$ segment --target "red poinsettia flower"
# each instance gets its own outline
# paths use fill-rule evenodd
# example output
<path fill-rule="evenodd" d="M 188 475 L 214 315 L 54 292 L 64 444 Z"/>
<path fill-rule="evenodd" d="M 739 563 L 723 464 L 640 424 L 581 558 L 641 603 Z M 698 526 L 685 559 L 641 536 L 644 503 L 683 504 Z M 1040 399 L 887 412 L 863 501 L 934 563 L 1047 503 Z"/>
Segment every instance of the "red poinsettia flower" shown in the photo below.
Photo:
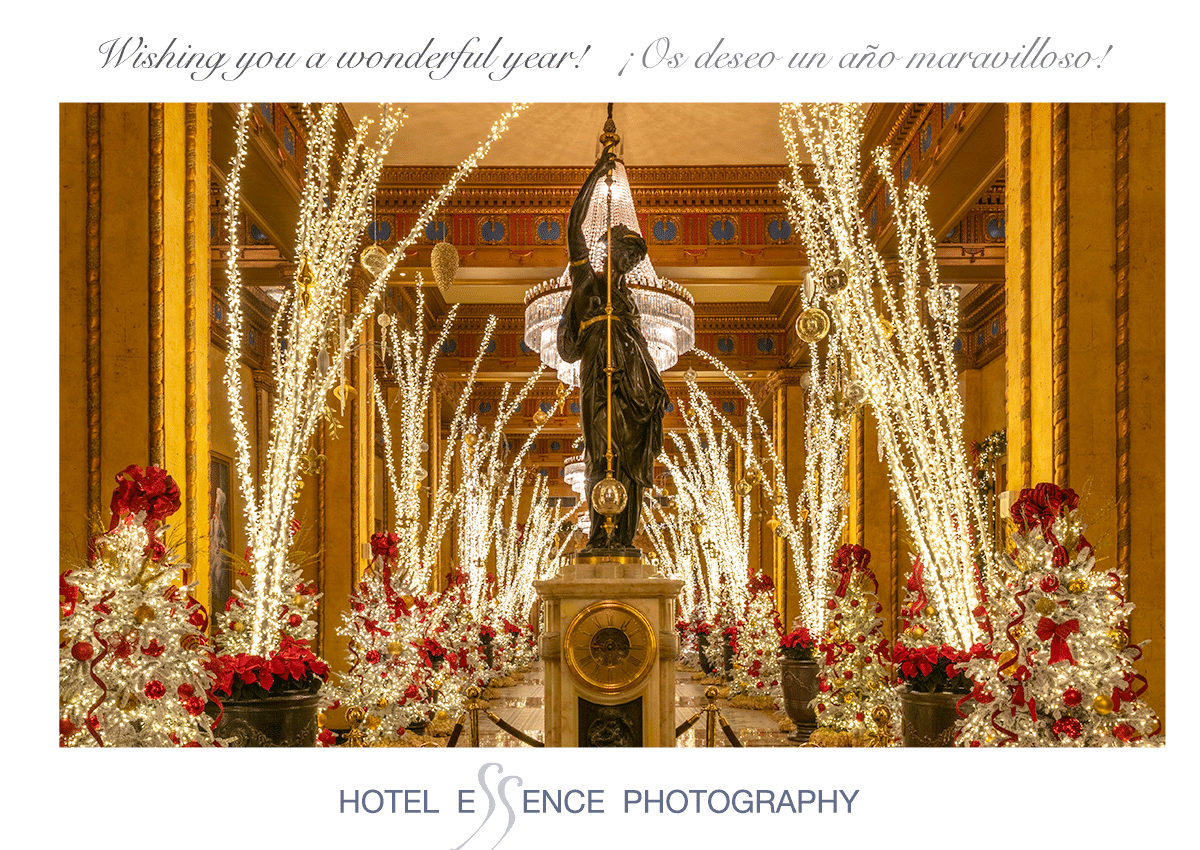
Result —
<path fill-rule="evenodd" d="M 331 747 L 335 745 L 336 741 L 336 735 L 329 728 L 324 728 L 318 733 L 317 738 L 318 743 L 323 747 Z"/>

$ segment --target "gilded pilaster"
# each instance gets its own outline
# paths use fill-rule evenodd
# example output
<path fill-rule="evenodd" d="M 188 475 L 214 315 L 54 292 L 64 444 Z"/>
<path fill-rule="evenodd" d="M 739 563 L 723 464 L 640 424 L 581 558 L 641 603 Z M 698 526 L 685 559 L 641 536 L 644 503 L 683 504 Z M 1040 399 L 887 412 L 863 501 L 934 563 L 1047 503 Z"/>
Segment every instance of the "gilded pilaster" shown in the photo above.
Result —
<path fill-rule="evenodd" d="M 1070 433 L 1068 425 L 1069 403 L 1069 348 L 1068 329 L 1070 297 L 1069 259 L 1070 255 L 1070 194 L 1069 190 L 1070 162 L 1068 135 L 1070 113 L 1068 104 L 1059 103 L 1053 105 L 1052 124 L 1052 175 L 1051 198 L 1052 242 L 1052 317 L 1053 445 L 1053 465 L 1052 480 L 1064 486 L 1069 480 Z"/>
<path fill-rule="evenodd" d="M 101 451 L 100 357 L 101 337 L 100 292 L 101 207 L 101 146 L 100 142 L 101 104 L 88 104 L 86 108 L 86 182 L 87 186 L 86 231 L 86 280 L 87 326 L 86 354 L 87 370 L 87 521 L 98 518 L 101 510 Z"/>
<path fill-rule="evenodd" d="M 1129 367 L 1130 345 L 1130 304 L 1129 293 L 1130 271 L 1129 218 L 1130 195 L 1129 184 L 1129 104 L 1117 104 L 1116 119 L 1116 283 L 1116 338 L 1117 496 L 1116 500 L 1117 522 L 1117 572 L 1129 575 L 1131 522 L 1130 507 L 1130 371 Z"/>

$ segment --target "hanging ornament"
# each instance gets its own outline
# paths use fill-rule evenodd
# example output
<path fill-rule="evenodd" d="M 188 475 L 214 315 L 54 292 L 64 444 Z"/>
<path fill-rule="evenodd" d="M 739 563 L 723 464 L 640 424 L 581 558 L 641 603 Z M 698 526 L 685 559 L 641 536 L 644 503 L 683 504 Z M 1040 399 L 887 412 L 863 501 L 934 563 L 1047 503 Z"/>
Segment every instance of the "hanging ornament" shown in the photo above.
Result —
<path fill-rule="evenodd" d="M 689 368 L 685 374 L 685 379 L 690 383 L 694 383 L 696 380 L 696 373 L 694 368 Z"/>
<path fill-rule="evenodd" d="M 433 247 L 430 260 L 435 281 L 442 292 L 446 292 L 453 283 L 459 266 L 459 257 L 457 249 L 451 244 L 443 241 L 438 243 Z"/>
<path fill-rule="evenodd" d="M 150 605 L 142 604 L 134 612 L 134 619 L 140 624 L 144 624 L 155 619 L 155 611 Z"/>
<path fill-rule="evenodd" d="M 818 307 L 813 306 L 806 309 L 798 316 L 795 325 L 797 336 L 803 341 L 810 344 L 818 342 L 828 334 L 830 327 L 830 323 L 828 315 Z"/>
<path fill-rule="evenodd" d="M 318 377 L 324 377 L 328 372 L 331 367 L 331 358 L 327 350 L 323 348 L 317 355 L 316 368 Z"/>
<path fill-rule="evenodd" d="M 598 513 L 606 517 L 606 522 L 625 508 L 627 500 L 627 494 L 624 485 L 617 479 L 607 476 L 593 487 L 589 501 Z"/>
<path fill-rule="evenodd" d="M 311 300 L 311 291 L 316 282 L 307 256 L 303 254 L 295 279 L 296 290 L 301 306 L 305 311 L 309 308 Z"/>
<path fill-rule="evenodd" d="M 857 381 L 851 381 L 847 386 L 845 392 L 845 397 L 847 402 L 855 407 L 862 405 L 867 399 L 867 391 L 864 385 Z"/>
<path fill-rule="evenodd" d="M 813 273 L 810 270 L 805 273 L 803 281 L 804 303 L 810 303 L 815 293 L 815 285 Z"/>
<path fill-rule="evenodd" d="M 387 266 L 388 258 L 387 252 L 380 248 L 375 244 L 371 244 L 360 253 L 360 266 L 374 278 L 378 278 Z"/>
<path fill-rule="evenodd" d="M 1088 585 L 1085 580 L 1076 578 L 1070 581 L 1068 585 L 1068 591 L 1073 594 L 1079 594 L 1088 590 Z"/>
<path fill-rule="evenodd" d="M 345 403 L 351 402 L 355 399 L 357 394 L 355 388 L 349 385 L 340 385 L 333 388 L 333 395 L 343 404 L 343 413 Z"/>
<path fill-rule="evenodd" d="M 1035 612 L 1044 616 L 1054 613 L 1057 607 L 1056 603 L 1050 597 L 1043 597 L 1038 599 L 1034 606 Z"/>
<path fill-rule="evenodd" d="M 1106 715 L 1112 712 L 1113 708 L 1113 703 L 1111 699 L 1102 694 L 1096 696 L 1093 701 L 1093 709 L 1099 714 Z"/>
<path fill-rule="evenodd" d="M 539 409 L 534 413 L 533 420 L 536 425 L 543 426 L 549 421 L 549 417 L 546 411 Z"/>
<path fill-rule="evenodd" d="M 737 494 L 744 497 L 749 495 L 752 491 L 753 486 L 747 479 L 743 477 L 736 483 L 735 488 Z"/>
<path fill-rule="evenodd" d="M 891 323 L 884 317 L 880 316 L 878 319 L 878 323 L 885 340 L 890 340 L 894 333 L 894 329 Z"/>
<path fill-rule="evenodd" d="M 772 516 L 767 522 L 767 526 L 773 533 L 778 529 L 780 522 L 777 517 Z"/>
<path fill-rule="evenodd" d="M 847 258 L 836 266 L 823 274 L 822 283 L 826 292 L 831 295 L 835 294 L 845 289 L 849 284 L 849 259 Z"/>
<path fill-rule="evenodd" d="M 471 432 L 464 435 L 463 442 L 466 446 L 471 447 L 475 445 L 477 441 L 477 437 L 475 433 Z"/>
<path fill-rule="evenodd" d="M 1128 638 L 1125 632 L 1119 629 L 1110 629 L 1107 633 L 1111 646 L 1119 651 L 1125 649 L 1128 645 Z"/>

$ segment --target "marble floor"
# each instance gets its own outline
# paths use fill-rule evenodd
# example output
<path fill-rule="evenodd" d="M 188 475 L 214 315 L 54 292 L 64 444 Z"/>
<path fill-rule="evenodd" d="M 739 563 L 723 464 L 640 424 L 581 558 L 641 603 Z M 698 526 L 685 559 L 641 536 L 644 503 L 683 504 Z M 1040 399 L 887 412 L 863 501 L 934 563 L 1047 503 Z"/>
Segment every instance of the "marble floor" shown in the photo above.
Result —
<path fill-rule="evenodd" d="M 490 710 L 505 722 L 537 740 L 544 741 L 544 710 L 541 663 L 537 662 L 518 684 L 496 689 L 498 695 L 490 699 Z M 728 699 L 717 699 L 717 705 L 743 747 L 786 747 L 795 746 L 780 729 L 774 712 L 730 707 Z M 708 686 L 695 680 L 692 670 L 676 670 L 676 725 L 682 724 L 707 703 L 703 693 Z M 518 747 L 529 746 L 500 728 L 480 711 L 480 747 Z M 676 747 L 703 747 L 705 742 L 705 720 L 703 716 L 694 726 L 677 739 Z M 716 746 L 732 746 L 719 727 L 716 732 Z M 465 729 L 457 743 L 457 747 L 470 747 Z"/>

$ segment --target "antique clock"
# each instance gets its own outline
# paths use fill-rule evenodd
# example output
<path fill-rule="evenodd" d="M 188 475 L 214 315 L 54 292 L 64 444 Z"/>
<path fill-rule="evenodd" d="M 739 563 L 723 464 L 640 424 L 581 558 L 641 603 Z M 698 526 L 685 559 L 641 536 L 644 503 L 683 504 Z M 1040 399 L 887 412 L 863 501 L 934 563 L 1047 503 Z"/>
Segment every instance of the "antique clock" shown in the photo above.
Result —
<path fill-rule="evenodd" d="M 607 600 L 594 603 L 581 610 L 571 621 L 564 634 L 564 655 L 567 666 L 574 678 L 582 685 L 603 693 L 617 693 L 639 684 L 652 667 L 657 649 L 656 639 L 649 620 L 638 610 L 621 601 Z"/>

